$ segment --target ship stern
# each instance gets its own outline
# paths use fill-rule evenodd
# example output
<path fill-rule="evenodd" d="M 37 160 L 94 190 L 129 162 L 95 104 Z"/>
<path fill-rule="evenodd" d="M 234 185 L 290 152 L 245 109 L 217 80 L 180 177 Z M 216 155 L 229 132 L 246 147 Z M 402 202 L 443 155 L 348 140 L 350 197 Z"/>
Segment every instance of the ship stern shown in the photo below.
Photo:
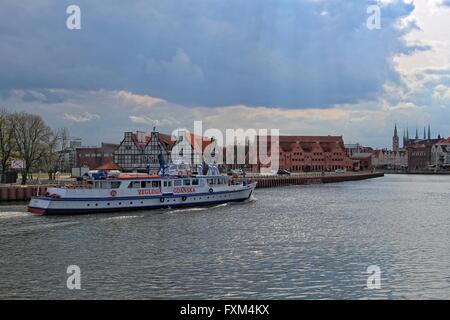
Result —
<path fill-rule="evenodd" d="M 50 205 L 50 199 L 48 199 L 37 197 L 32 197 L 28 206 L 27 211 L 33 214 L 38 215 L 44 215 L 48 214 L 48 210 Z"/>

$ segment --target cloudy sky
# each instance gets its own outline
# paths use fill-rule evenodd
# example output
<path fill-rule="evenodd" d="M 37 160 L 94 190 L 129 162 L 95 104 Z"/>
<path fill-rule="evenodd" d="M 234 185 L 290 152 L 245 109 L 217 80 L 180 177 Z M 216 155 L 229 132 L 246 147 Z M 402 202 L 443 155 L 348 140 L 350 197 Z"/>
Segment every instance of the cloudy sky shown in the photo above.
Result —
<path fill-rule="evenodd" d="M 40 114 L 53 128 L 67 127 L 73 136 L 82 138 L 86 145 L 120 141 L 124 131 L 138 130 L 149 131 L 155 125 L 159 131 L 170 132 L 177 128 L 192 128 L 194 120 L 202 120 L 205 128 L 278 128 L 284 134 L 321 135 L 343 135 L 346 142 L 358 142 L 376 147 L 389 147 L 395 121 L 402 130 L 408 123 L 411 133 L 431 123 L 433 135 L 450 135 L 450 1 L 442 0 L 326 0 L 137 0 L 119 1 L 1 0 L 0 9 L 0 107 L 15 111 L 26 111 Z M 67 6 L 75 4 L 81 8 L 81 30 L 70 30 L 66 28 Z M 381 29 L 368 30 L 366 22 L 369 17 L 367 7 L 374 4 L 381 6 Z"/>

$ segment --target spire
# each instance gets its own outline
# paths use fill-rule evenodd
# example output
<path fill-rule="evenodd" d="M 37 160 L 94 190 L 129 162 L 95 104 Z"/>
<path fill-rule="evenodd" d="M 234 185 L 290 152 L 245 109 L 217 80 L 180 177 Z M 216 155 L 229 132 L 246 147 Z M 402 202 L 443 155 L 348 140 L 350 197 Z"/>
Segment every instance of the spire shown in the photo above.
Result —
<path fill-rule="evenodd" d="M 428 125 L 428 140 L 431 140 L 431 127 L 432 126 Z"/>
<path fill-rule="evenodd" d="M 425 141 L 426 139 L 426 128 L 424 125 L 423 138 Z"/>
<path fill-rule="evenodd" d="M 394 133 L 394 135 L 392 139 L 392 145 L 393 151 L 398 151 L 399 147 L 399 140 L 397 126 L 395 122 Z"/>
<path fill-rule="evenodd" d="M 415 138 L 416 140 L 419 139 L 418 129 L 416 126 L 416 133 Z"/>
<path fill-rule="evenodd" d="M 409 140 L 409 129 L 407 126 L 406 131 L 406 139 Z"/>

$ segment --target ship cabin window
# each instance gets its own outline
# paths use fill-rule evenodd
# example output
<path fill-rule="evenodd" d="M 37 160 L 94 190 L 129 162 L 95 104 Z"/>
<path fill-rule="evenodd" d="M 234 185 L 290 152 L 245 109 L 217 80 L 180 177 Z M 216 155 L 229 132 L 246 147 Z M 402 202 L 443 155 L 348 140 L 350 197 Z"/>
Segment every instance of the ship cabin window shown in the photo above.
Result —
<path fill-rule="evenodd" d="M 216 178 L 214 179 L 207 179 L 208 185 L 221 185 L 226 183 L 226 180 L 223 178 Z"/>
<path fill-rule="evenodd" d="M 189 179 L 185 179 L 187 180 L 183 180 L 183 185 L 186 186 L 190 186 L 191 184 L 191 180 Z"/>
<path fill-rule="evenodd" d="M 199 180 L 197 179 L 192 179 L 192 185 L 194 186 L 198 186 L 199 184 Z"/>
<path fill-rule="evenodd" d="M 111 189 L 116 189 L 120 188 L 121 182 L 119 181 L 112 181 L 111 184 Z"/>
<path fill-rule="evenodd" d="M 180 187 L 182 185 L 182 181 L 180 180 L 174 180 L 174 186 L 176 187 Z"/>
<path fill-rule="evenodd" d="M 161 181 L 151 181 L 152 185 L 151 184 L 152 188 L 160 188 L 161 186 Z"/>
<path fill-rule="evenodd" d="M 141 181 L 131 181 L 128 187 L 129 188 L 141 188 Z"/>
<path fill-rule="evenodd" d="M 172 181 L 164 181 L 163 184 L 164 187 L 171 187 L 172 185 Z"/>

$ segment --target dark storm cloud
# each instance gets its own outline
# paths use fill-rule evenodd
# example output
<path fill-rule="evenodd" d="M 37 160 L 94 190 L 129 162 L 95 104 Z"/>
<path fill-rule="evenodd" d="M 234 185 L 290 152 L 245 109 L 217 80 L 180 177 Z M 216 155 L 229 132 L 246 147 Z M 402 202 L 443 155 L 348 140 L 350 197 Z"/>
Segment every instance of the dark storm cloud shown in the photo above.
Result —
<path fill-rule="evenodd" d="M 339 1 L 237 0 L 181 1 L 177 0 L 151 1 L 75 1 L 82 9 L 82 30 L 68 30 L 65 25 L 67 7 L 73 1 L 34 1 L 8 0 L 1 3 L 0 19 L 0 89 L 32 89 L 55 88 L 82 90 L 125 90 L 154 96 L 185 105 L 219 106 L 236 104 L 277 106 L 286 108 L 325 107 L 340 103 L 350 103 L 378 97 L 385 81 L 400 82 L 391 62 L 392 55 L 427 49 L 423 47 L 408 48 L 401 38 L 407 30 L 393 27 L 399 18 L 408 15 L 414 6 L 398 1 L 382 8 L 382 30 L 368 30 L 366 26 L 367 15 L 366 10 L 372 1 L 351 0 Z M 40 99 L 30 95 L 27 99 Z"/>

